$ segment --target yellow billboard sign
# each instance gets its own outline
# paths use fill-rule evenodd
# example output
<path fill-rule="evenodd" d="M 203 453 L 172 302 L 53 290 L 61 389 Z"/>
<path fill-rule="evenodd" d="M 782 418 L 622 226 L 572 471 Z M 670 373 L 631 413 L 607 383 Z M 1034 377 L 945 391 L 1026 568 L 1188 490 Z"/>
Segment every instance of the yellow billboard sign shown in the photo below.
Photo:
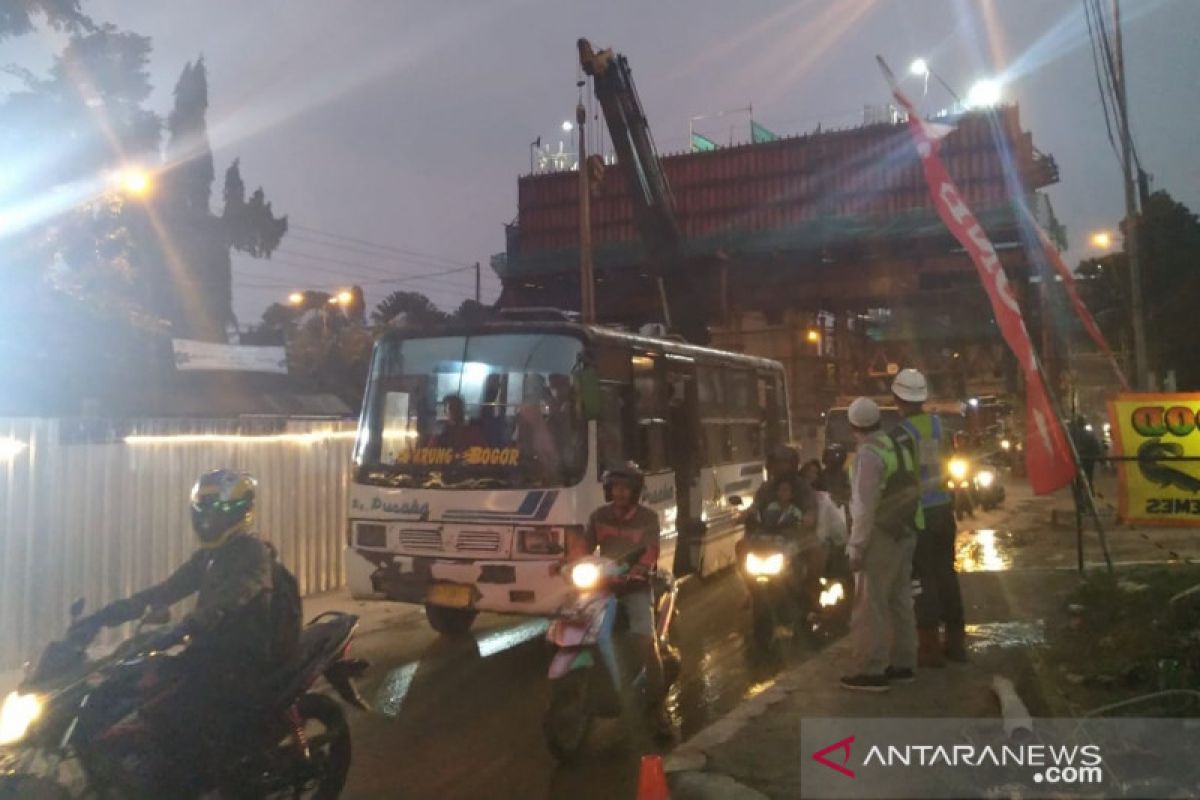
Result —
<path fill-rule="evenodd" d="M 1120 516 L 1130 523 L 1169 526 L 1200 526 L 1200 393 L 1160 394 L 1120 394 L 1109 403 L 1115 454 L 1138 460 L 1119 462 Z M 1181 457 L 1197 461 L 1173 460 Z"/>

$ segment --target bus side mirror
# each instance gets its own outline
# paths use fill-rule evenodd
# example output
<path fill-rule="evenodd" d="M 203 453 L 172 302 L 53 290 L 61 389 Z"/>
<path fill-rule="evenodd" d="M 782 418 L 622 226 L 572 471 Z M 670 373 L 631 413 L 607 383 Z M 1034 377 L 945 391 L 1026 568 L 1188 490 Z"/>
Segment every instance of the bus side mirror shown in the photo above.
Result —
<path fill-rule="evenodd" d="M 593 368 L 589 367 L 581 371 L 578 377 L 582 417 L 587 421 L 595 420 L 601 418 L 603 410 L 603 397 L 599 380 L 596 372 Z"/>

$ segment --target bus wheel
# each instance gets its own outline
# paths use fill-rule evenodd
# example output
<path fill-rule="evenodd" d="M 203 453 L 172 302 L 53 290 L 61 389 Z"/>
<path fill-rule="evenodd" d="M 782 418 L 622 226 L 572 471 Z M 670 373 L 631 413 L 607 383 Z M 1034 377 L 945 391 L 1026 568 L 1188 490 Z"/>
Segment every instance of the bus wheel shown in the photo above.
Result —
<path fill-rule="evenodd" d="M 461 635 L 466 633 L 472 625 L 478 612 L 470 609 L 459 609 L 427 604 L 425 608 L 427 619 L 432 628 L 440 634 L 449 635 Z"/>

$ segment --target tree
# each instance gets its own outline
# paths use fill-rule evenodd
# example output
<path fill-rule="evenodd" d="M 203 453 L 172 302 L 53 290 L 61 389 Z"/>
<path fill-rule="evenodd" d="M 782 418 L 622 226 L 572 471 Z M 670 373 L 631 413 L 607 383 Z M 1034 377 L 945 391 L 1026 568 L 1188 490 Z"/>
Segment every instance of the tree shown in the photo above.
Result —
<path fill-rule="evenodd" d="M 372 319 L 376 324 L 386 326 L 393 325 L 409 327 L 425 327 L 445 323 L 449 317 L 434 305 L 425 295 L 415 292 L 399 290 L 390 294 L 379 303 L 372 314 Z"/>
<path fill-rule="evenodd" d="M 1141 256 L 1149 355 L 1152 369 L 1161 381 L 1170 370 L 1175 372 L 1179 390 L 1200 390 L 1200 368 L 1190 344 L 1193 333 L 1191 325 L 1195 298 L 1200 295 L 1200 219 L 1188 208 L 1161 190 L 1150 195 L 1145 204 L 1137 227 Z M 1085 299 L 1107 337 L 1127 351 L 1131 349 L 1129 286 L 1128 258 L 1124 251 L 1082 262 L 1077 270 Z"/>
<path fill-rule="evenodd" d="M 231 247 L 256 258 L 269 258 L 288 229 L 286 217 L 276 218 L 260 187 L 247 202 L 238 159 L 225 172 L 222 214 L 217 216 L 209 209 L 215 170 L 206 124 L 208 101 L 207 71 L 202 57 L 186 64 L 174 89 L 174 106 L 168 118 L 167 171 L 164 177 L 163 203 L 180 261 L 179 274 L 169 276 L 159 301 L 174 305 L 172 316 L 182 334 L 205 339 L 224 340 L 226 328 L 235 323 L 232 305 L 232 270 Z M 190 309 L 186 303 L 195 297 Z"/>
<path fill-rule="evenodd" d="M 39 17 L 48 25 L 57 30 L 75 31 L 92 27 L 90 19 L 82 13 L 80 0 L 10 0 L 0 4 L 0 41 L 10 37 L 24 35 L 32 32 L 35 28 L 36 21 Z"/>

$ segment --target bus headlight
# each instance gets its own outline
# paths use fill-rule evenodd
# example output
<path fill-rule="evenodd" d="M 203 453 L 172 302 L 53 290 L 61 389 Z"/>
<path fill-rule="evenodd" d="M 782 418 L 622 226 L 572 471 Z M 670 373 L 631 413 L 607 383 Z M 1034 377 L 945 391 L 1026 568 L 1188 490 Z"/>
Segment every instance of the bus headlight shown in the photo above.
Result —
<path fill-rule="evenodd" d="M 751 552 L 746 555 L 745 567 L 748 574 L 753 577 L 771 577 L 779 575 L 783 570 L 785 562 L 784 554 L 780 552 L 774 552 L 764 556 Z"/>
<path fill-rule="evenodd" d="M 995 482 L 996 476 L 992 470 L 989 469 L 979 470 L 975 477 L 975 482 L 980 489 L 990 489 Z"/>
<path fill-rule="evenodd" d="M 584 591 L 594 589 L 600 582 L 602 575 L 602 571 L 599 565 L 591 561 L 584 561 L 576 564 L 570 569 L 570 579 L 575 588 Z"/>
<path fill-rule="evenodd" d="M 7 696 L 0 711 L 0 745 L 14 744 L 24 738 L 31 724 L 40 716 L 42 709 L 42 700 L 37 694 L 24 694 L 14 691 Z"/>
<path fill-rule="evenodd" d="M 955 457 L 950 459 L 948 466 L 948 470 L 951 477 L 958 481 L 964 480 L 968 474 L 969 466 L 966 459 L 959 457 Z"/>

